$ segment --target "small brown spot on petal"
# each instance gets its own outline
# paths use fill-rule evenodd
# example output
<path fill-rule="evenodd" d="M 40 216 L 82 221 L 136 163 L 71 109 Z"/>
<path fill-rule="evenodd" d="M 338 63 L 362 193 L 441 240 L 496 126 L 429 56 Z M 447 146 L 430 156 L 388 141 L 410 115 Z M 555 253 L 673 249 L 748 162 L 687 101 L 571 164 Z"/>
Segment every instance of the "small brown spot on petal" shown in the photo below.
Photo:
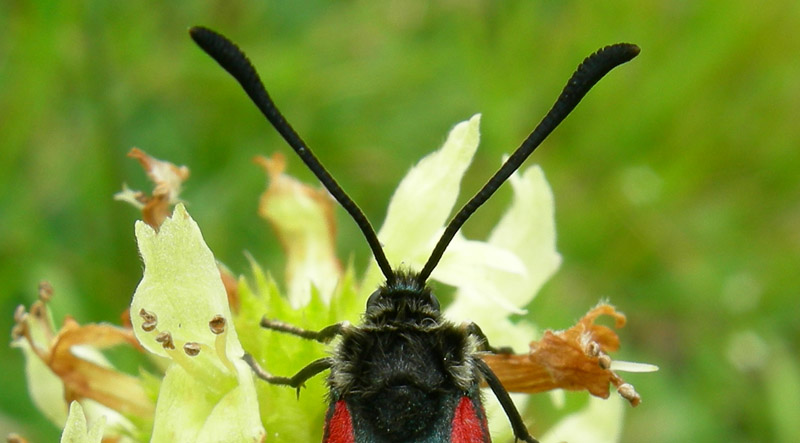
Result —
<path fill-rule="evenodd" d="M 201 350 L 200 344 L 193 342 L 187 342 L 183 347 L 184 351 L 188 356 L 193 357 L 199 354 Z"/>
<path fill-rule="evenodd" d="M 224 317 L 220 315 L 215 315 L 209 323 L 209 325 L 211 332 L 217 335 L 221 334 L 225 331 L 226 321 Z"/>
<path fill-rule="evenodd" d="M 153 331 L 157 325 L 157 318 L 156 314 L 148 311 L 142 308 L 139 312 L 140 316 L 144 321 L 141 327 L 144 331 L 149 332 Z"/>
<path fill-rule="evenodd" d="M 155 339 L 157 342 L 161 343 L 164 349 L 175 349 L 174 343 L 172 337 L 170 333 L 165 331 L 158 334 Z"/>
<path fill-rule="evenodd" d="M 156 314 L 146 310 L 142 307 L 139 312 L 140 317 L 145 321 L 155 321 L 158 319 L 157 318 Z"/>

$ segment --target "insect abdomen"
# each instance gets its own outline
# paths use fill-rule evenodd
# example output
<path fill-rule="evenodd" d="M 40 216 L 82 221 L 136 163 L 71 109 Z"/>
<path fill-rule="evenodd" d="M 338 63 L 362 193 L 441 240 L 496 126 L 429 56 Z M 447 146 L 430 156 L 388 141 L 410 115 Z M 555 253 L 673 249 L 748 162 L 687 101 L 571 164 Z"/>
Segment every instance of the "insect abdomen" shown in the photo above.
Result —
<path fill-rule="evenodd" d="M 476 389 L 468 395 L 462 395 L 458 393 L 448 393 L 438 396 L 436 403 L 441 408 L 434 411 L 420 410 L 406 415 L 398 414 L 397 408 L 386 402 L 381 406 L 389 409 L 365 410 L 364 405 L 357 402 L 350 404 L 344 400 L 333 400 L 328 411 L 323 443 L 387 443 L 391 442 L 440 443 L 491 443 L 488 431 L 485 414 Z"/>

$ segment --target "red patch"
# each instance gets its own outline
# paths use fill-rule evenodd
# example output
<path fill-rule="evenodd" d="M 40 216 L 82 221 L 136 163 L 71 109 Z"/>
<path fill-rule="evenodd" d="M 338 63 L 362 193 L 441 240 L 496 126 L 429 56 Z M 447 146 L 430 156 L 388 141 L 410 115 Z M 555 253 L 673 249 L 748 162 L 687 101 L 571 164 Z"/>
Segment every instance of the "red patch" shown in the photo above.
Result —
<path fill-rule="evenodd" d="M 482 442 L 489 443 L 491 440 L 486 429 L 486 422 L 480 418 L 477 414 L 471 398 L 464 396 L 461 399 L 456 409 L 452 423 L 450 443 L 467 443 Z"/>
<path fill-rule="evenodd" d="M 355 441 L 350 413 L 344 400 L 340 400 L 331 406 L 333 413 L 329 415 L 329 419 L 326 425 L 324 443 L 354 443 Z"/>

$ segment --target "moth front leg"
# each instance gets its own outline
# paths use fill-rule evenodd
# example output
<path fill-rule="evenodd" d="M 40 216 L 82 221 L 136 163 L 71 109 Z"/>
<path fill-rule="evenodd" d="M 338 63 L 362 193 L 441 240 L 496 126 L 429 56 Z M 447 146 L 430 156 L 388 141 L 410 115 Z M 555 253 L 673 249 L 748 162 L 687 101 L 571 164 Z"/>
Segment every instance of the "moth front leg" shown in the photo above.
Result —
<path fill-rule="evenodd" d="M 289 386 L 297 389 L 299 394 L 299 390 L 307 380 L 324 371 L 331 368 L 332 362 L 329 358 L 321 358 L 312 362 L 303 368 L 297 373 L 291 377 L 276 376 L 270 373 L 258 364 L 250 354 L 245 353 L 243 358 L 257 376 L 261 379 L 271 384 Z"/>
<path fill-rule="evenodd" d="M 260 325 L 264 328 L 286 333 L 310 340 L 313 340 L 322 343 L 328 343 L 337 336 L 340 335 L 350 327 L 350 323 L 346 321 L 334 324 L 317 331 L 313 331 L 300 328 L 294 325 L 277 320 L 272 320 L 265 317 L 261 320 Z"/>

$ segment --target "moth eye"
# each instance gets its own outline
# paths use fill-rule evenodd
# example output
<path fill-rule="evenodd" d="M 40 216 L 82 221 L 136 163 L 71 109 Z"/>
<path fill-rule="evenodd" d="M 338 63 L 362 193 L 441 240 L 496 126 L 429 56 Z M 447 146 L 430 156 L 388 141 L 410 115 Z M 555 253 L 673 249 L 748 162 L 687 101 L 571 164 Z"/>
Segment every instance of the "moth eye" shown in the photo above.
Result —
<path fill-rule="evenodd" d="M 433 328 L 437 326 L 438 324 L 435 319 L 429 317 L 425 317 L 421 322 L 421 326 L 425 328 Z"/>

